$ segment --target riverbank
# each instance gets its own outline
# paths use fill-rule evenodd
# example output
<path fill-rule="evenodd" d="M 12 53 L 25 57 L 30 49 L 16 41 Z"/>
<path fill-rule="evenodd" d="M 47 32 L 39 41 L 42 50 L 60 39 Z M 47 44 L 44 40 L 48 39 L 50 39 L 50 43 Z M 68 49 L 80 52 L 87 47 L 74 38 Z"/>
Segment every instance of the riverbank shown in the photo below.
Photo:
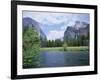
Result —
<path fill-rule="evenodd" d="M 76 46 L 74 47 L 68 47 L 67 46 L 66 51 L 89 51 L 89 47 L 87 46 Z M 64 51 L 64 48 L 62 47 L 45 47 L 47 48 L 42 48 L 39 50 L 44 51 Z"/>

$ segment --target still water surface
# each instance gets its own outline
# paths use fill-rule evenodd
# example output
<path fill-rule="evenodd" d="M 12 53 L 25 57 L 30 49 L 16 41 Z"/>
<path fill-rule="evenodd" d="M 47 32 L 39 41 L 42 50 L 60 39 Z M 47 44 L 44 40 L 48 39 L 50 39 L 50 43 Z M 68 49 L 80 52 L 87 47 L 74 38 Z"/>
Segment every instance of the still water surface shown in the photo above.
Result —
<path fill-rule="evenodd" d="M 89 52 L 85 51 L 73 51 L 69 52 L 65 51 L 67 52 L 63 51 L 43 51 L 45 52 L 41 52 L 40 57 L 41 57 L 40 64 L 41 67 L 57 67 L 72 66 L 84 66 L 89 65 Z"/>

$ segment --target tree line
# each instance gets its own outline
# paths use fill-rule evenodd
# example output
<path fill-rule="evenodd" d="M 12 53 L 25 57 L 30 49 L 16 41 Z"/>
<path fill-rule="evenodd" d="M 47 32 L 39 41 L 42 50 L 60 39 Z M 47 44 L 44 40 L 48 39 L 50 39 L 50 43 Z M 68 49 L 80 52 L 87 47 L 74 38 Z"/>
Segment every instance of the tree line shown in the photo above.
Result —
<path fill-rule="evenodd" d="M 63 43 L 64 42 L 59 39 L 55 39 L 57 40 L 47 40 L 46 43 L 46 47 L 61 47 Z"/>
<path fill-rule="evenodd" d="M 89 36 L 85 36 L 83 35 L 81 36 L 80 36 L 76 39 L 69 39 L 63 40 L 59 39 L 53 40 L 46 40 L 45 45 L 46 43 L 45 47 L 62 47 L 65 42 L 68 46 L 88 46 L 89 44 Z"/>

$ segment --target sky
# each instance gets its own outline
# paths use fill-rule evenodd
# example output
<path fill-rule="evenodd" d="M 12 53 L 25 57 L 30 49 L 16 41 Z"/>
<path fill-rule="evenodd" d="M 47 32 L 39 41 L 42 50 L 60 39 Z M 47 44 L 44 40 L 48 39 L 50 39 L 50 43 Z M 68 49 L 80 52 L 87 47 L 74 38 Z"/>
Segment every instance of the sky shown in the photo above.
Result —
<path fill-rule="evenodd" d="M 57 13 L 53 12 L 43 12 L 29 11 L 23 11 L 23 19 L 25 17 L 29 17 L 33 19 L 38 22 L 40 26 L 39 26 L 45 34 L 46 35 L 48 40 L 62 39 L 64 35 L 64 31 L 66 30 L 68 26 L 73 26 L 74 25 L 76 21 L 86 22 L 89 23 L 90 21 L 90 15 L 87 13 L 69 13 L 65 12 L 67 13 L 63 13 L 55 12 Z"/>

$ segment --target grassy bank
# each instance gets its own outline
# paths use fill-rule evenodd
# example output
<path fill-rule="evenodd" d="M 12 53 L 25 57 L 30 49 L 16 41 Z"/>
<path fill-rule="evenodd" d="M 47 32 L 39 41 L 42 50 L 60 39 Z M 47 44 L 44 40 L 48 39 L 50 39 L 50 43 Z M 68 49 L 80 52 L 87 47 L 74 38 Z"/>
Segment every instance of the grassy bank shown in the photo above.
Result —
<path fill-rule="evenodd" d="M 68 47 L 67 46 L 66 51 L 88 51 L 89 49 L 89 47 L 87 46 L 77 46 L 73 47 Z M 63 47 L 49 47 L 47 48 L 41 48 L 41 51 L 64 51 Z"/>

